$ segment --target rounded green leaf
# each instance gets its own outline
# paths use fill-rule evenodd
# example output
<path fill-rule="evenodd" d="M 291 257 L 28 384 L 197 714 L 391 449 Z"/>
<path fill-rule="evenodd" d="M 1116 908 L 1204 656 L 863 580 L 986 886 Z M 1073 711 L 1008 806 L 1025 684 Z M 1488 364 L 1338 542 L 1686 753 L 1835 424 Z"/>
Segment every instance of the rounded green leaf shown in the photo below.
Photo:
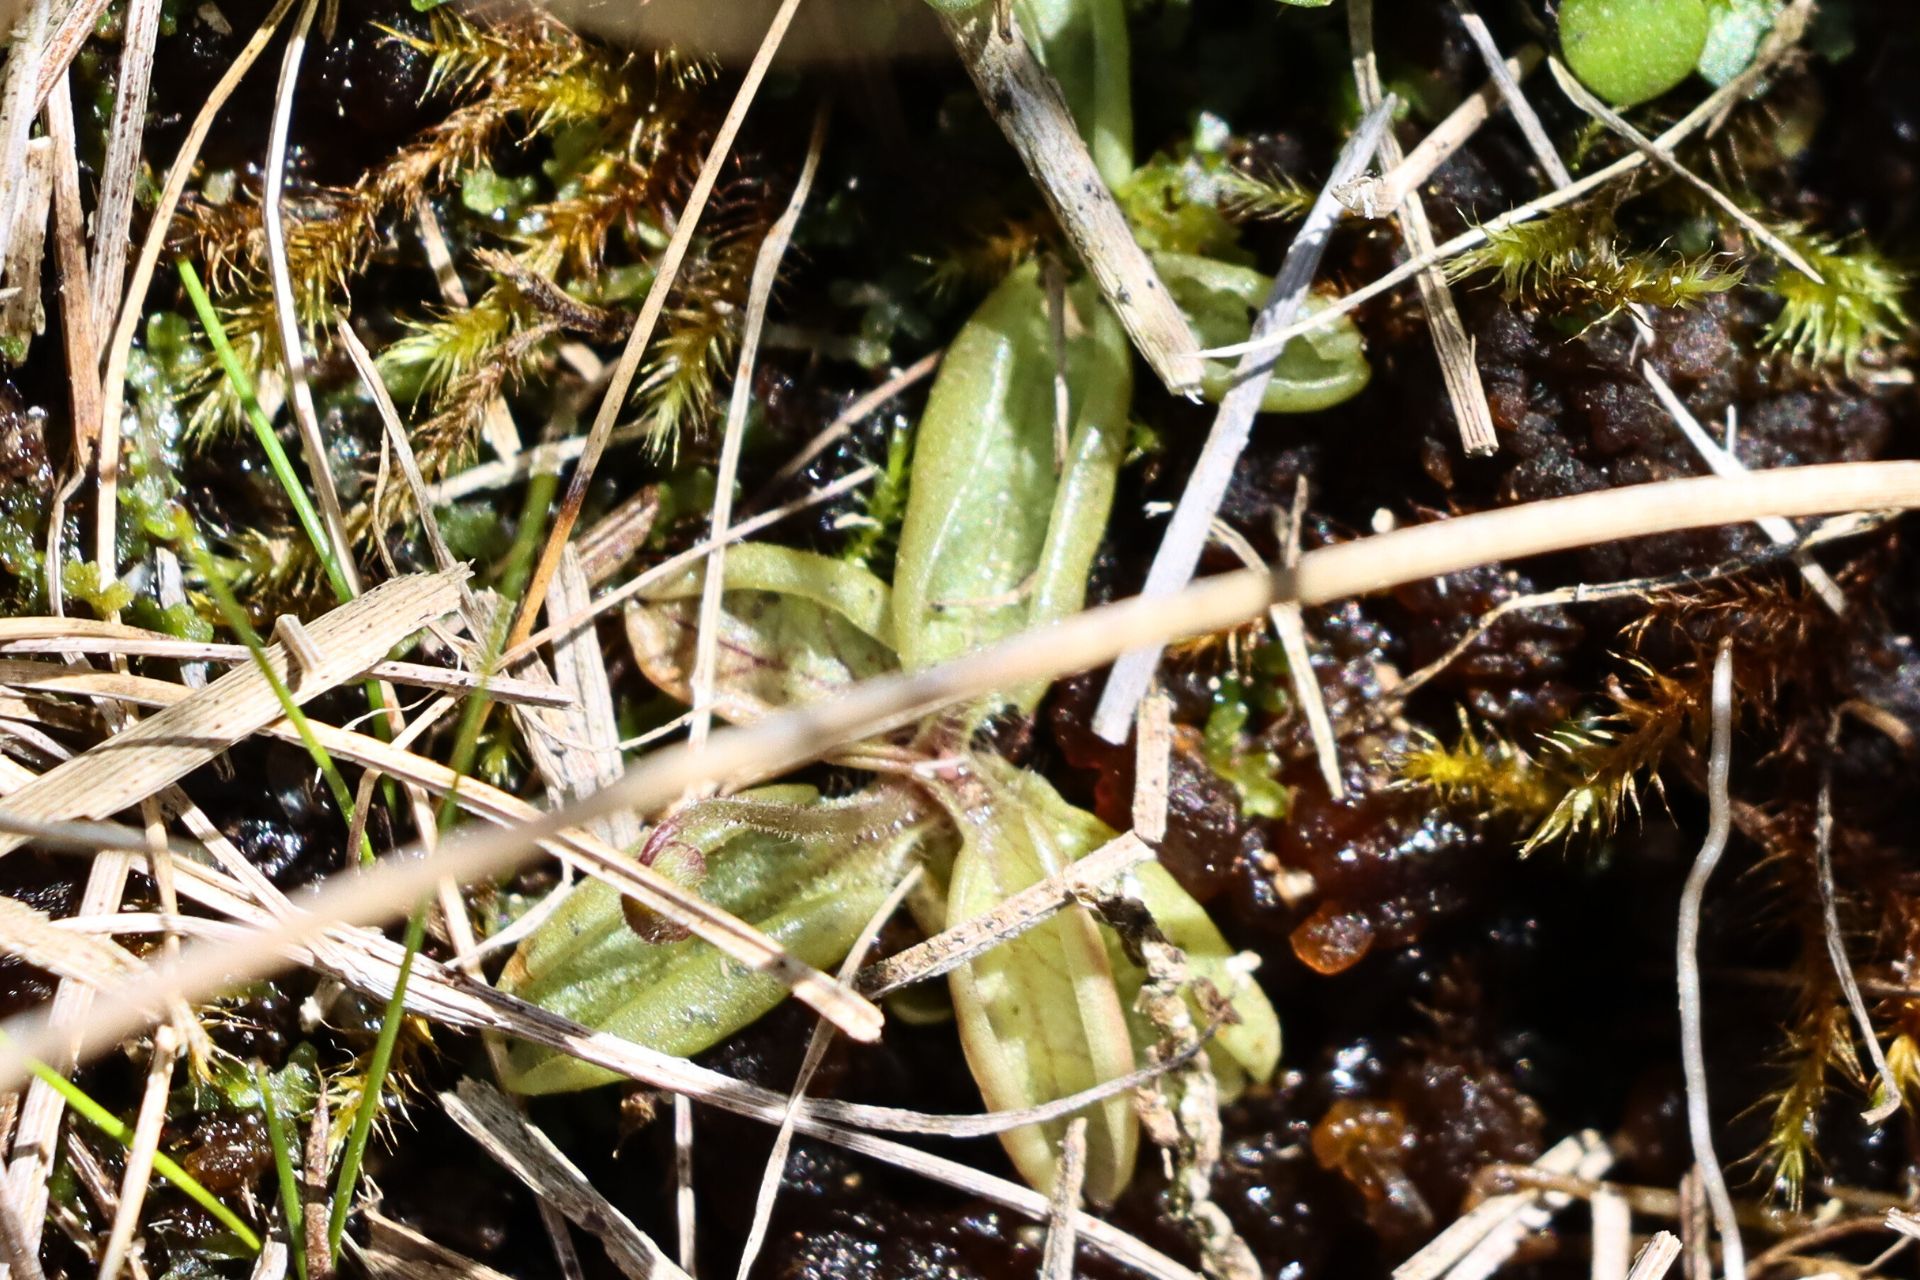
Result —
<path fill-rule="evenodd" d="M 1627 106 L 1650 100 L 1677 86 L 1691 74 L 1699 60 L 1708 37 L 1710 18 L 1705 0 L 1564 0 L 1559 11 L 1559 37 L 1567 65 L 1594 93 L 1618 106 Z"/>

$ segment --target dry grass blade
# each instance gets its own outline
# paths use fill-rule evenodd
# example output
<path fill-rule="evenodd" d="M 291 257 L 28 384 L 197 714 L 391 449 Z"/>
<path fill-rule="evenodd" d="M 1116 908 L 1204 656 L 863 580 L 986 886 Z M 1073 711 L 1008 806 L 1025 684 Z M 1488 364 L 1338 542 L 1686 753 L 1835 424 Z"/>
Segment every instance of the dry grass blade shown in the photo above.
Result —
<path fill-rule="evenodd" d="M 814 1026 L 763 1172 L 754 1214 L 736 1271 L 736 1280 L 747 1280 L 764 1242 L 790 1151 L 798 1111 L 831 1042 L 832 1028 L 823 1022 Z M 870 952 L 879 932 L 919 882 L 923 871 L 916 866 L 904 876 L 862 929 L 838 971 L 838 980 L 847 982 Z"/>
<path fill-rule="evenodd" d="M 1527 1237 L 1546 1228 L 1556 1214 L 1572 1203 L 1572 1196 L 1564 1191 L 1545 1189 L 1522 1195 L 1515 1210 L 1501 1219 L 1448 1273 L 1447 1280 L 1487 1280 L 1510 1260 Z M 1570 1176 L 1575 1182 L 1591 1184 L 1609 1168 L 1614 1154 L 1597 1134 L 1588 1131 L 1576 1136 L 1577 1154 Z"/>
<path fill-rule="evenodd" d="M 1077 1234 L 1074 1213 L 1079 1204 L 1085 1169 L 1087 1121 L 1081 1116 L 1068 1125 L 1062 1145 L 1058 1172 L 1049 1205 L 1046 1242 L 1043 1252 L 1040 1274 L 1043 1280 L 1072 1280 L 1077 1243 Z"/>
<path fill-rule="evenodd" d="M 13 227 L 27 187 L 27 158 L 32 122 L 38 111 L 37 84 L 49 28 L 52 0 L 28 0 L 8 6 L 4 18 L 11 21 L 4 74 L 0 82 L 0 230 Z M 0 278 L 0 285 L 35 289 L 39 283 Z"/>
<path fill-rule="evenodd" d="M 28 819 L 105 818 L 160 790 L 280 717 L 283 707 L 264 673 L 251 666 L 234 670 L 177 705 L 115 735 L 106 742 L 56 767 L 6 798 L 5 812 Z M 435 574 L 393 580 L 317 620 L 308 631 L 324 656 L 319 666 L 295 670 L 285 650 L 277 645 L 267 649 L 268 661 L 299 704 L 356 676 L 399 642 L 453 608 L 461 574 Z M 0 835 L 0 855 L 24 843 L 23 836 Z"/>
<path fill-rule="evenodd" d="M 1537 1200 L 1538 1192 L 1528 1191 L 1488 1197 L 1455 1220 L 1418 1251 L 1393 1270 L 1393 1280 L 1434 1280 L 1453 1271 L 1491 1236 Z M 1575 1134 L 1560 1141 L 1531 1166 L 1550 1175 L 1572 1174 L 1595 1143 Z"/>
<path fill-rule="evenodd" d="M 689 735 L 696 746 L 704 743 L 710 731 L 719 639 L 721 605 L 727 549 L 725 537 L 732 523 L 733 496 L 748 412 L 754 399 L 753 375 L 772 289 L 817 172 L 825 140 L 829 113 L 824 105 L 817 110 L 803 165 L 787 204 L 761 243 L 752 272 L 735 376 L 728 407 L 710 514 L 710 541 L 715 544 L 706 568 L 699 607 L 696 652 L 692 681 L 694 714 Z"/>
<path fill-rule="evenodd" d="M 124 19 L 125 34 L 116 80 L 116 92 L 106 158 L 96 199 L 91 273 L 93 330 L 97 333 L 106 330 L 119 306 L 123 287 L 136 176 L 139 170 L 145 122 L 149 108 L 148 91 L 162 8 L 162 0 L 129 0 Z"/>
<path fill-rule="evenodd" d="M 1648 534 L 1738 522 L 1769 514 L 1797 516 L 1866 509 L 1920 506 L 1920 462 L 1842 464 L 1663 482 L 1534 503 L 1417 526 L 1308 552 L 1290 576 L 1239 571 L 1199 582 L 1171 601 L 1132 599 L 1096 608 L 927 671 L 866 681 L 839 698 L 717 733 L 700 753 L 681 746 L 655 751 L 629 768 L 618 783 L 561 810 L 504 830 L 457 832 L 426 859 L 389 858 L 365 873 L 336 878 L 309 898 L 307 915 L 284 922 L 275 938 L 236 945 L 189 947 L 176 964 L 104 997 L 76 1036 L 81 1050 L 96 1054 L 141 1026 L 171 993 L 198 999 L 280 966 L 282 946 L 302 946 L 335 925 L 386 922 L 449 876 L 464 881 L 501 874 L 525 863 L 534 848 L 582 822 L 622 807 L 652 813 L 702 779 L 753 780 L 777 775 L 849 742 L 919 718 L 935 709 L 1023 681 L 1046 680 L 1111 659 L 1118 651 L 1235 626 L 1282 598 L 1316 604 L 1493 562 Z M 53 1054 L 64 1038 L 36 1014 L 16 1020 L 11 1042 L 0 1046 L 0 1091 L 21 1081 L 25 1056 Z"/>
<path fill-rule="evenodd" d="M 1643 378 L 1689 443 L 1716 475 L 1738 474 L 1745 469 L 1728 449 L 1722 447 L 1712 439 L 1651 362 L 1643 360 L 1641 366 Z M 1807 584 L 1836 616 L 1845 616 L 1849 608 L 1844 594 L 1825 569 L 1809 556 L 1803 554 L 1795 557 L 1801 575 Z M 1761 529 L 1776 546 L 1792 547 L 1800 540 L 1799 531 L 1787 520 L 1775 518 L 1757 522 Z"/>
<path fill-rule="evenodd" d="M 1138 242 L 1083 141 L 1057 84 L 1026 43 L 1017 23 L 998 23 L 994 6 L 976 5 L 969 13 L 941 18 L 986 107 L 1021 157 L 1063 231 L 1137 349 L 1171 393 L 1192 394 L 1204 374 L 1194 334 Z"/>
<path fill-rule="evenodd" d="M 1632 1241 L 1631 1206 L 1625 1197 L 1607 1187 L 1595 1192 L 1589 1201 L 1592 1241 L 1589 1280 L 1629 1280 L 1629 1257 Z"/>
<path fill-rule="evenodd" d="M 1454 0 L 1464 27 L 1487 66 L 1494 82 L 1535 157 L 1547 174 L 1551 187 L 1560 188 L 1568 185 L 1574 180 L 1550 140 L 1538 116 L 1525 97 L 1507 61 L 1502 58 L 1489 28 L 1466 0 Z"/>
<path fill-rule="evenodd" d="M 1837 713 L 1829 725 L 1822 762 L 1816 812 L 1816 878 L 1822 913 L 1824 938 L 1828 955 L 1875 1072 L 1876 1088 L 1881 1098 L 1861 1115 L 1868 1124 L 1879 1125 L 1902 1109 L 1902 1091 L 1886 1059 L 1848 956 L 1840 920 L 1832 853 L 1834 826 L 1833 799 L 1833 760 L 1838 749 L 1842 718 Z"/>
<path fill-rule="evenodd" d="M 1458 313 L 1444 271 L 1432 267 L 1416 277 L 1443 380 L 1457 423 L 1462 450 L 1469 456 L 1493 454 L 1499 443 L 1472 346 Z M 1374 52 L 1372 0 L 1348 0 L 1349 33 L 1356 85 L 1362 107 L 1371 111 L 1383 101 L 1384 93 Z M 1416 258 L 1430 254 L 1435 244 L 1431 224 L 1417 188 L 1408 192 L 1397 214 L 1409 254 Z M 1379 140 L 1382 167 L 1396 168 L 1405 157 L 1390 127 Z"/>
<path fill-rule="evenodd" d="M 1252 425 L 1272 375 L 1277 353 L 1243 355 L 1236 368 L 1234 385 L 1221 400 L 1208 435 L 1157 550 L 1141 593 L 1146 598 L 1167 598 L 1192 580 L 1236 465 L 1250 438 Z M 1341 209 L 1336 194 L 1364 172 L 1387 133 L 1393 107 L 1392 100 L 1375 105 L 1346 142 L 1326 182 L 1296 234 L 1252 329 L 1255 338 L 1288 324 L 1303 306 Z M 1114 745 L 1125 741 L 1137 707 L 1157 667 L 1161 651 L 1158 647 L 1131 652 L 1117 663 L 1104 688 L 1092 721 L 1096 734 Z"/>
<path fill-rule="evenodd" d="M 1549 68 L 1560 87 L 1575 104 L 1625 139 L 1643 155 L 1695 189 L 1785 263 L 1817 283 L 1823 283 L 1823 277 L 1798 251 L 1720 190 L 1679 163 L 1664 143 L 1647 137 L 1588 91 L 1557 58 L 1549 58 Z"/>
<path fill-rule="evenodd" d="M 148 229 L 122 300 L 118 318 L 105 353 L 97 457 L 99 489 L 96 503 L 95 556 L 104 582 L 117 575 L 114 546 L 122 414 L 127 369 L 135 333 L 143 317 L 146 291 L 166 242 L 172 218 L 196 166 L 200 151 L 215 121 L 243 77 L 266 48 L 294 0 L 277 0 L 215 87 L 195 117 L 169 171 L 160 195 L 149 213 Z"/>
<path fill-rule="evenodd" d="M 747 510 L 757 509 L 767 495 L 800 474 L 810 462 L 891 400 L 930 376 L 938 367 L 945 354 L 943 348 L 926 355 L 902 369 L 852 402 L 824 428 L 812 438 L 767 481 L 758 495 L 745 506 Z"/>
<path fill-rule="evenodd" d="M 1157 847 L 1166 837 L 1172 742 L 1171 699 L 1157 687 L 1151 687 L 1142 702 L 1137 723 L 1135 759 L 1135 784 L 1131 807 L 1132 831 L 1140 840 Z"/>
<path fill-rule="evenodd" d="M 0 1179 L 0 1261 L 10 1268 L 13 1280 L 47 1280 L 39 1262 L 37 1244 L 29 1246 L 27 1220 L 21 1211 L 12 1187 L 8 1182 Z"/>
<path fill-rule="evenodd" d="M 373 1280 L 513 1280 L 503 1273 L 435 1243 L 406 1225 L 370 1209 L 362 1212 L 361 1217 L 368 1227 L 368 1242 L 363 1248 L 349 1238 L 347 1251 L 357 1259 Z"/>
<path fill-rule="evenodd" d="M 560 1152 L 545 1135 L 525 1120 L 499 1091 L 475 1079 L 466 1079 L 455 1090 L 441 1093 L 438 1100 L 450 1118 L 494 1159 L 538 1195 L 558 1207 L 569 1220 L 601 1241 L 614 1264 L 632 1280 L 687 1280 L 686 1274 L 645 1234 L 593 1187 L 586 1175 Z"/>
<path fill-rule="evenodd" d="M 1735 1209 L 1715 1148 L 1709 1108 L 1698 953 L 1701 911 L 1707 883 L 1726 847 L 1731 828 L 1730 781 L 1733 720 L 1733 666 L 1731 642 L 1723 640 L 1713 669 L 1711 711 L 1712 730 L 1707 791 L 1710 813 L 1708 833 L 1690 871 L 1681 896 L 1677 945 L 1677 978 L 1688 1123 L 1693 1152 L 1720 1239 L 1724 1271 L 1729 1280 L 1745 1280 L 1744 1247 Z"/>
<path fill-rule="evenodd" d="M 139 1221 L 166 1115 L 179 1044 L 170 1025 L 163 1024 L 155 1030 L 146 1087 L 134 1126 L 134 1138 L 126 1156 L 115 1216 L 99 1264 L 98 1280 L 115 1280 L 125 1265 Z"/>
<path fill-rule="evenodd" d="M 0 289 L 0 340 L 22 348 L 44 329 L 41 292 L 42 262 L 48 228 L 56 158 L 50 138 L 31 139 L 26 151 L 21 193 L 4 244 L 5 263 L 0 264 L 0 277 L 8 286 Z"/>
<path fill-rule="evenodd" d="M 56 927 L 46 914 L 11 897 L 0 895 L 0 952 L 57 976 L 81 982 L 97 991 L 108 989 L 140 971 L 144 966 L 134 956 L 112 942 L 79 935 Z"/>
<path fill-rule="evenodd" d="M 781 0 L 706 156 L 655 268 L 654 278 L 617 363 L 526 590 L 506 646 L 510 653 L 527 640 L 558 563 L 560 550 L 570 538 L 588 488 L 625 401 L 724 164 L 753 101 L 797 9 L 800 0 Z"/>
<path fill-rule="evenodd" d="M 1483 126 L 1505 98 L 1502 80 L 1493 79 L 1463 101 L 1394 167 L 1376 178 L 1365 178 L 1352 185 L 1341 197 L 1350 210 L 1366 218 L 1387 218 L 1396 212 L 1408 194 L 1424 185 L 1433 173 Z M 1528 45 L 1503 64 L 1507 76 L 1515 81 L 1533 72 L 1544 56 L 1538 45 Z"/>

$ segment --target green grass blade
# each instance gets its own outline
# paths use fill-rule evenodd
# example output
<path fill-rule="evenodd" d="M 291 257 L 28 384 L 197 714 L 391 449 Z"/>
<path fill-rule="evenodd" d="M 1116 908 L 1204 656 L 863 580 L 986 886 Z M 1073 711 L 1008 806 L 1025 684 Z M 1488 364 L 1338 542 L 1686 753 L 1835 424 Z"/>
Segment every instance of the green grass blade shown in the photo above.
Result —
<path fill-rule="evenodd" d="M 304 1243 L 304 1213 L 301 1191 L 294 1170 L 286 1125 L 273 1101 L 268 1075 L 263 1065 L 256 1061 L 254 1071 L 274 1160 L 293 1263 L 299 1280 L 310 1280 Z"/>
<path fill-rule="evenodd" d="M 195 1178 L 164 1153 L 156 1152 L 153 1158 L 153 1170 L 196 1202 L 238 1238 L 248 1250 L 258 1255 L 262 1247 L 261 1239 L 237 1214 L 220 1201 Z M 33 1074 L 61 1095 L 72 1110 L 122 1146 L 131 1146 L 134 1135 L 132 1129 L 72 1082 L 41 1061 L 29 1060 L 27 1065 Z"/>

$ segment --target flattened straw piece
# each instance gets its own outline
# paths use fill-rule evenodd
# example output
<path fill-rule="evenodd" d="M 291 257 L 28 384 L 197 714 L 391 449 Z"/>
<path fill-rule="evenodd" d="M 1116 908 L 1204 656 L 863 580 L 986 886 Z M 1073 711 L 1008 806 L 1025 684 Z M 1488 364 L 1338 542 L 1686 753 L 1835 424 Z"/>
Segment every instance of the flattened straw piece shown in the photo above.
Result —
<path fill-rule="evenodd" d="M 237 668 L 181 703 L 120 732 L 106 742 L 63 763 L 5 798 L 5 813 L 31 819 L 106 818 L 174 782 L 281 716 L 282 706 L 265 676 L 255 666 Z M 277 644 L 267 650 L 268 660 L 299 704 L 360 674 L 392 646 L 452 608 L 461 574 L 434 574 L 395 579 L 318 619 L 309 631 L 325 662 L 291 677 L 288 654 Z M 25 837 L 0 834 L 0 856 L 21 846 Z"/>
<path fill-rule="evenodd" d="M 1521 1204 L 1510 1214 L 1497 1223 L 1448 1273 L 1447 1280 L 1487 1280 L 1509 1260 L 1527 1235 L 1545 1229 L 1556 1214 L 1571 1203 L 1571 1196 L 1562 1191 L 1539 1189 L 1523 1196 Z M 1577 1180 L 1590 1183 L 1602 1175 L 1613 1162 L 1613 1154 L 1597 1134 L 1587 1131 L 1577 1136 L 1578 1157 L 1570 1174 Z"/>
<path fill-rule="evenodd" d="M 1831 720 L 1825 740 L 1816 813 L 1816 868 L 1826 950 L 1872 1065 L 1881 1101 L 1861 1114 L 1869 1125 L 1879 1125 L 1902 1109 L 1902 1091 L 1887 1062 L 1849 959 L 1839 917 L 1832 854 L 1834 824 L 1833 801 L 1833 761 L 1838 748 L 1842 717 L 1838 712 Z"/>
<path fill-rule="evenodd" d="M 1456 421 L 1462 449 L 1468 456 L 1489 455 L 1498 450 L 1498 441 L 1472 343 L 1466 333 L 1453 300 L 1451 285 L 1441 269 L 1431 268 L 1415 277 L 1428 321 L 1429 332 Z M 1372 0 L 1348 0 L 1348 16 L 1355 80 L 1362 107 L 1370 109 L 1381 103 L 1383 92 L 1374 51 Z M 1435 238 L 1418 189 L 1410 190 L 1397 213 L 1409 255 L 1417 258 L 1433 251 Z M 1396 167 L 1405 158 L 1390 126 L 1380 137 L 1380 158 L 1384 168 Z"/>
<path fill-rule="evenodd" d="M 1028 46 L 1017 22 L 1001 28 L 989 6 L 979 5 L 957 16 L 942 12 L 941 19 L 986 108 L 1011 142 L 1072 246 L 1137 349 L 1171 393 L 1193 396 L 1205 371 L 1194 334 L 1137 240 L 1081 137 L 1057 83 Z"/>
<path fill-rule="evenodd" d="M 308 900 L 309 913 L 280 927 L 273 946 L 202 946 L 186 949 L 179 963 L 104 998 L 76 1036 L 82 1050 L 96 1054 L 146 1023 L 151 1009 L 173 992 L 196 1000 L 279 966 L 281 952 L 339 925 L 388 921 L 449 876 L 465 881 L 507 872 L 526 863 L 543 840 L 617 807 L 652 813 L 703 778 L 719 776 L 738 782 L 776 776 L 835 748 L 998 688 L 1086 669 L 1130 648 L 1213 632 L 1246 620 L 1282 597 L 1314 605 L 1501 560 L 1564 550 L 1599 542 L 1748 520 L 1760 515 L 1802 516 L 1854 510 L 1920 506 L 1920 462 L 1834 464 L 1629 486 L 1458 517 L 1309 551 L 1293 574 L 1279 578 L 1244 570 L 1198 582 L 1170 601 L 1133 599 L 1094 608 L 923 672 L 871 679 L 838 698 L 716 733 L 702 753 L 670 746 L 635 762 L 616 784 L 557 811 L 502 831 L 458 831 L 428 859 L 388 858 L 363 873 L 333 878 Z M 62 1039 L 37 1014 L 17 1018 L 11 1042 L 0 1044 L 0 1092 L 22 1081 L 26 1056 L 55 1054 Z"/>
<path fill-rule="evenodd" d="M 284 51 L 271 121 L 261 211 L 277 329 L 289 386 L 289 401 L 315 495 L 339 569 L 349 593 L 359 594 L 360 580 L 331 467 L 330 455 L 319 421 L 308 378 L 300 311 L 301 298 L 295 293 L 288 264 L 283 203 L 287 147 L 296 82 L 318 0 L 304 0 Z"/>
<path fill-rule="evenodd" d="M 1680 900 L 1677 950 L 1677 980 L 1689 1135 L 1700 1178 L 1721 1242 L 1723 1268 L 1728 1280 L 1746 1280 L 1744 1250 L 1734 1205 L 1714 1147 L 1713 1126 L 1709 1107 L 1698 955 L 1701 912 L 1706 885 L 1725 849 L 1731 829 L 1730 780 L 1733 720 L 1733 667 L 1731 641 L 1722 641 L 1713 670 L 1711 708 L 1712 730 L 1707 792 L 1710 811 L 1708 832 L 1686 880 Z"/>
<path fill-rule="evenodd" d="M 1732 454 L 1714 441 L 1649 360 L 1642 360 L 1641 367 L 1643 378 L 1696 452 L 1716 475 L 1726 476 L 1743 473 L 1746 469 Z M 1795 557 L 1800 574 L 1812 590 L 1836 616 L 1844 617 L 1849 610 L 1845 595 L 1823 567 L 1805 553 Z M 1768 518 L 1755 522 L 1776 546 L 1791 547 L 1800 541 L 1800 532 L 1791 522 L 1780 518 Z"/>
<path fill-rule="evenodd" d="M 12 224 L 4 245 L 5 263 L 0 272 L 8 286 L 0 289 L 0 333 L 11 339 L 29 341 L 45 330 L 41 291 L 42 269 L 54 177 L 53 140 L 40 136 L 31 140 L 26 148 L 22 188 Z"/>
<path fill-rule="evenodd" d="M 44 110 L 62 77 L 66 75 L 74 58 L 94 31 L 100 18 L 107 10 L 111 0 L 80 0 L 68 8 L 47 38 L 39 68 L 34 108 L 36 112 Z"/>
<path fill-rule="evenodd" d="M 1137 833 L 1130 830 L 1045 879 L 1005 899 L 990 912 L 967 920 L 859 972 L 854 986 L 875 999 L 909 985 L 941 975 L 1042 923 L 1064 907 L 1098 893 L 1103 886 L 1156 855 Z"/>
<path fill-rule="evenodd" d="M 39 1264 L 37 1243 L 29 1247 L 27 1220 L 21 1211 L 11 1184 L 5 1180 L 0 1180 L 0 1261 L 10 1267 L 13 1280 L 47 1280 Z"/>
<path fill-rule="evenodd" d="M 359 1215 L 368 1228 L 368 1244 L 363 1248 L 349 1236 L 346 1240 L 346 1249 L 367 1271 L 372 1280 L 515 1280 L 504 1273 L 466 1257 L 431 1240 L 404 1224 L 367 1207 Z"/>
<path fill-rule="evenodd" d="M 825 142 L 829 112 L 824 104 L 817 109 L 803 165 L 785 208 L 769 229 L 757 253 L 751 275 L 734 381 L 730 395 L 710 514 L 710 541 L 715 544 L 706 566 L 700 602 L 692 685 L 694 714 L 689 737 L 696 746 L 704 744 L 711 729 L 713 696 L 717 667 L 720 616 L 727 550 L 725 536 L 732 522 L 733 496 L 748 411 L 754 398 L 753 375 L 771 292 L 816 174 Z"/>
<path fill-rule="evenodd" d="M 1046 1239 L 1040 1272 L 1042 1280 L 1072 1280 L 1077 1243 L 1077 1233 L 1074 1212 L 1079 1206 L 1085 1171 L 1087 1119 L 1078 1116 L 1068 1125 L 1063 1140 L 1053 1192 L 1050 1198 Z"/>
<path fill-rule="evenodd" d="M 594 1188 L 590 1180 L 537 1128 L 524 1119 L 497 1089 L 474 1078 L 463 1079 L 456 1089 L 438 1095 L 443 1111 L 489 1155 L 541 1198 L 557 1206 L 567 1218 L 602 1242 L 615 1266 L 634 1280 L 687 1280 L 687 1275 L 643 1232 Z"/>
<path fill-rule="evenodd" d="M 140 166 L 144 127 L 149 106 L 148 91 L 162 7 L 161 0 L 128 0 L 124 20 L 124 36 L 116 81 L 116 90 L 106 156 L 95 204 L 93 252 L 90 261 L 93 332 L 104 332 L 112 322 L 124 284 L 135 181 Z"/>
<path fill-rule="evenodd" d="M 1647 137 L 1596 97 L 1569 72 L 1557 58 L 1548 58 L 1549 68 L 1562 90 L 1575 104 L 1624 138 L 1651 161 L 1694 188 L 1784 262 L 1816 283 L 1824 283 L 1823 277 L 1802 255 L 1763 223 L 1714 186 L 1681 164 L 1663 143 Z"/>
<path fill-rule="evenodd" d="M 85 243 L 85 215 L 82 203 L 70 85 L 63 72 L 44 110 L 45 129 L 54 149 L 53 230 L 65 363 L 72 416 L 72 453 L 49 512 L 46 549 L 46 592 L 53 614 L 63 613 L 62 562 L 66 504 L 85 476 L 100 425 L 101 399 L 98 349 L 99 329 L 92 321 L 90 280 Z"/>
<path fill-rule="evenodd" d="M 1220 402 L 1213 423 L 1157 551 L 1141 593 L 1144 598 L 1167 598 L 1191 581 L 1238 459 L 1243 454 L 1278 354 L 1248 354 L 1236 364 L 1234 384 Z M 1295 236 L 1252 329 L 1255 338 L 1289 323 L 1304 303 L 1340 211 L 1336 193 L 1364 172 L 1387 133 L 1394 101 L 1390 99 L 1371 110 L 1344 145 L 1327 180 Z M 1156 646 L 1128 653 L 1114 666 L 1092 720 L 1096 734 L 1113 745 L 1125 742 L 1137 708 L 1163 652 Z"/>
<path fill-rule="evenodd" d="M 800 0 L 781 0 L 712 142 L 654 270 L 655 275 L 613 372 L 523 598 L 506 646 L 510 654 L 527 640 L 557 566 L 561 547 L 569 540 L 588 488 L 625 401 L 715 185 L 740 128 L 797 9 Z"/>
<path fill-rule="evenodd" d="M 1681 1240 L 1672 1233 L 1664 1230 L 1655 1233 L 1635 1257 L 1631 1268 L 1627 1275 L 1627 1280 L 1663 1280 L 1681 1251 Z"/>

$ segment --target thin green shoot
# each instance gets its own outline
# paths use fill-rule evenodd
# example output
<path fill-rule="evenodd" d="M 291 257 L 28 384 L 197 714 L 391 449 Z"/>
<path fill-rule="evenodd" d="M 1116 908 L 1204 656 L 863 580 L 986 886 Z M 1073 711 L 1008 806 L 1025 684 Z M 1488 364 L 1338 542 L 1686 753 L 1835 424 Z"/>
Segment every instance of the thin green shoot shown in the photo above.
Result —
<path fill-rule="evenodd" d="M 195 270 L 182 258 L 176 264 L 182 284 L 238 398 L 274 474 L 292 506 L 302 528 L 320 558 L 336 598 L 344 602 L 353 594 L 314 506 L 258 400 L 257 395 Z"/>
<path fill-rule="evenodd" d="M 410 915 L 404 937 L 404 952 L 392 992 L 384 1008 L 380 1030 L 367 1067 L 366 1078 L 345 1145 L 331 1207 L 328 1231 L 329 1256 L 337 1263 L 367 1147 L 400 1030 L 404 1021 L 404 1000 L 414 961 L 424 941 L 427 905 L 423 900 Z"/>
<path fill-rule="evenodd" d="M 251 1252 L 257 1255 L 262 1249 L 262 1240 L 235 1212 L 219 1200 L 188 1172 L 164 1153 L 154 1152 L 153 1170 L 193 1200 L 224 1226 Z M 131 1147 L 134 1131 L 79 1087 L 43 1062 L 29 1059 L 27 1065 L 34 1075 L 62 1096 L 72 1110 L 122 1146 Z"/>
<path fill-rule="evenodd" d="M 293 1263 L 299 1280 L 310 1280 L 304 1243 L 304 1210 L 300 1188 L 292 1162 L 291 1147 L 285 1121 L 275 1105 L 266 1068 L 256 1060 L 254 1071 L 274 1160 Z"/>

